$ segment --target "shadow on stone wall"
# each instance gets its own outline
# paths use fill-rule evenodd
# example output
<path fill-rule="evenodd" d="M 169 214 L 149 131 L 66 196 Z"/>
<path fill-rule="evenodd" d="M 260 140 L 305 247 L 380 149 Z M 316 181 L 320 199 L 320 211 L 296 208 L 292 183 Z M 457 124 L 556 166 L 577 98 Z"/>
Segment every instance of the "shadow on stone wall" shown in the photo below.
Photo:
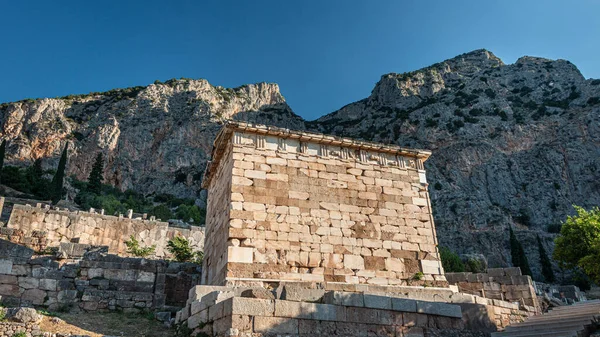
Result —
<path fill-rule="evenodd" d="M 195 264 L 133 258 L 126 258 L 106 253 L 107 248 L 70 243 L 62 243 L 59 252 L 64 258 L 58 259 L 54 256 L 34 256 L 34 250 L 0 239 L 0 294 L 5 305 L 18 306 L 42 306 L 51 311 L 66 311 L 74 308 L 86 311 L 122 311 L 128 313 L 138 313 L 157 310 L 170 306 L 180 307 L 184 305 L 187 299 L 187 291 L 180 291 L 185 288 L 189 289 L 200 283 L 201 267 Z M 167 282 L 178 285 L 167 291 Z"/>

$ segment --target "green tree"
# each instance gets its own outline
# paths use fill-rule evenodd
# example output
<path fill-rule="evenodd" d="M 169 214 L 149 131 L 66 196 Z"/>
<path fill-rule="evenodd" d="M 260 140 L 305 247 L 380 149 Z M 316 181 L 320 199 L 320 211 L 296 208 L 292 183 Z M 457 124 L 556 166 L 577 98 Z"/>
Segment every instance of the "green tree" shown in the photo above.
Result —
<path fill-rule="evenodd" d="M 88 183 L 87 187 L 88 191 L 97 195 L 101 194 L 102 190 L 103 172 L 104 164 L 102 151 L 97 154 L 97 155 L 88 179 Z"/>
<path fill-rule="evenodd" d="M 555 281 L 555 276 L 552 267 L 551 261 L 547 254 L 539 235 L 537 237 L 538 249 L 540 258 L 540 262 L 542 269 L 542 274 L 544 278 L 545 282 L 551 283 Z"/>
<path fill-rule="evenodd" d="M 594 246 L 600 239 L 600 211 L 597 207 L 589 211 L 587 211 L 581 207 L 575 206 L 574 207 L 578 215 L 567 217 L 561 228 L 560 234 L 555 240 L 555 248 L 553 258 L 561 264 L 561 267 L 568 268 L 574 268 L 579 266 L 579 262 L 583 257 L 594 254 Z"/>
<path fill-rule="evenodd" d="M 177 208 L 176 213 L 177 218 L 187 222 L 191 221 L 196 225 L 200 225 L 204 223 L 205 217 L 205 210 L 200 208 L 195 205 L 190 206 L 183 204 Z"/>
<path fill-rule="evenodd" d="M 513 266 L 520 267 L 521 271 L 523 275 L 532 275 L 532 273 L 526 256 L 523 247 L 514 234 L 512 227 L 509 226 L 509 233 L 511 253 L 511 257 Z"/>
<path fill-rule="evenodd" d="M 156 217 L 158 219 L 165 221 L 173 218 L 173 215 L 170 209 L 166 206 L 162 204 L 156 206 L 151 210 L 149 214 Z"/>
<path fill-rule="evenodd" d="M 587 211 L 581 207 L 574 206 L 577 215 L 567 217 L 567 219 L 562 225 L 560 234 L 555 240 L 555 248 L 553 258 L 559 263 L 562 268 L 576 269 L 580 268 L 593 282 L 600 283 L 600 248 L 600 209 L 597 207 Z"/>
<path fill-rule="evenodd" d="M 42 161 L 40 157 L 34 161 L 33 165 L 27 168 L 27 178 L 29 182 L 31 187 L 31 192 L 36 196 L 45 199 L 49 197 L 48 192 L 50 182 L 47 178 L 43 178 L 45 173 L 42 166 Z"/>
<path fill-rule="evenodd" d="M 170 253 L 174 255 L 175 259 L 180 262 L 190 262 L 201 263 L 203 258 L 203 252 L 201 251 L 194 252 L 188 240 L 181 236 L 177 236 L 167 242 L 167 249 Z"/>
<path fill-rule="evenodd" d="M 0 147 L 0 172 L 2 172 L 4 161 L 5 156 L 6 144 L 7 143 L 5 139 L 4 139 L 1 144 Z"/>
<path fill-rule="evenodd" d="M 53 204 L 58 203 L 64 194 L 63 189 L 64 178 L 67 160 L 68 152 L 68 144 L 66 144 L 62 152 L 57 169 L 52 181 L 52 200 Z"/>
<path fill-rule="evenodd" d="M 465 272 L 465 265 L 457 254 L 453 252 L 447 247 L 440 247 L 439 249 L 441 261 L 445 272 Z"/>

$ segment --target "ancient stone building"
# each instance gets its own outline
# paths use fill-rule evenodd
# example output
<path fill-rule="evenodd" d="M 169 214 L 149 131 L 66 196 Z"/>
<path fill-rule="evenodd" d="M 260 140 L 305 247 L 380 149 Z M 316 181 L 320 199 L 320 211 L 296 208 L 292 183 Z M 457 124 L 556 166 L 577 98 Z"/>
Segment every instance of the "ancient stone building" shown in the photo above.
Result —
<path fill-rule="evenodd" d="M 426 283 L 431 286 L 447 286 L 436 245 L 437 241 L 423 164 L 430 152 L 318 134 L 229 121 L 215 139 L 212 159 L 205 174 L 203 185 L 208 191 L 208 199 L 203 284 L 223 285 L 230 281 L 256 280 L 330 282 L 341 282 L 351 284 L 400 285 Z"/>

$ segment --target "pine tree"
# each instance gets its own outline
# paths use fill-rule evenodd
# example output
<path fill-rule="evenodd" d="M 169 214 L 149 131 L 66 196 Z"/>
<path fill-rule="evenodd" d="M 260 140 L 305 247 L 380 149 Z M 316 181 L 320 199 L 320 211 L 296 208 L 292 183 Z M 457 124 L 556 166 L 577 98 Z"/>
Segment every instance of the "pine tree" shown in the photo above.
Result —
<path fill-rule="evenodd" d="M 5 155 L 6 145 L 6 140 L 3 140 L 0 146 L 0 182 L 1 180 L 1 172 L 2 172 Z"/>
<path fill-rule="evenodd" d="M 34 162 L 32 166 L 27 169 L 27 176 L 31 186 L 31 192 L 35 195 L 42 198 L 47 198 L 47 180 L 43 178 L 44 172 L 42 166 L 42 162 L 41 158 L 37 158 Z"/>
<path fill-rule="evenodd" d="M 532 274 L 528 261 L 523 248 L 521 244 L 516 237 L 513 232 L 512 227 L 509 226 L 510 243 L 512 263 L 514 267 L 520 267 L 522 274 L 531 276 Z"/>
<path fill-rule="evenodd" d="M 554 275 L 551 262 L 548 256 L 540 238 L 539 235 L 537 237 L 538 247 L 540 258 L 540 262 L 542 269 L 542 274 L 546 283 L 551 283 L 555 281 L 555 275 Z"/>
<path fill-rule="evenodd" d="M 88 178 L 88 186 L 87 188 L 89 192 L 99 195 L 101 193 L 103 177 L 102 173 L 103 171 L 103 155 L 101 151 L 96 157 L 95 161 L 92 167 L 92 169 Z"/>
<path fill-rule="evenodd" d="M 66 165 L 68 152 L 68 144 L 66 144 L 63 150 L 58 166 L 57 170 L 53 178 L 52 183 L 52 201 L 55 205 L 62 198 L 63 194 L 63 185 Z"/>

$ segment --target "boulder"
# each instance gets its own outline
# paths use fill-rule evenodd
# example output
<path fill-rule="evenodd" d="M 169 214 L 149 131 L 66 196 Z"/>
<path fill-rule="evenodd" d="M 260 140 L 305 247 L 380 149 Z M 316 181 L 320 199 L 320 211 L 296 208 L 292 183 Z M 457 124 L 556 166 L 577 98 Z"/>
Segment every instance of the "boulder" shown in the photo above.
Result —
<path fill-rule="evenodd" d="M 18 308 L 12 308 L 8 309 L 7 317 L 12 321 L 23 323 L 32 323 L 37 324 L 41 322 L 43 318 L 43 316 L 37 312 L 34 308 L 29 308 L 22 307 Z"/>

